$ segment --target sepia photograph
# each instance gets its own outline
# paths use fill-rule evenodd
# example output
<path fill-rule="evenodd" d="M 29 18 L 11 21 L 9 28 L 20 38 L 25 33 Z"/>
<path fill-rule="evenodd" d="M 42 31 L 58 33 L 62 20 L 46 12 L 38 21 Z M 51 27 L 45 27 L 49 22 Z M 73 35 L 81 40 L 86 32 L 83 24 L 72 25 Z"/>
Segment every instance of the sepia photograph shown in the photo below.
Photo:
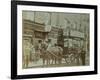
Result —
<path fill-rule="evenodd" d="M 90 55 L 89 42 L 90 38 L 89 34 L 90 22 L 90 15 L 86 13 L 79 13 L 55 12 L 38 11 L 34 11 L 24 10 L 22 12 L 22 50 L 23 59 L 22 62 L 23 65 L 22 65 L 24 69 L 31 68 L 40 68 L 49 67 L 53 67 L 74 66 L 85 66 L 89 65 Z"/>
<path fill-rule="evenodd" d="M 54 3 L 43 2 L 23 1 L 12 1 L 11 6 L 11 57 L 11 78 L 14 79 L 38 78 L 47 77 L 69 76 L 82 75 L 97 74 L 97 6 L 93 5 L 84 5 L 74 4 Z"/>

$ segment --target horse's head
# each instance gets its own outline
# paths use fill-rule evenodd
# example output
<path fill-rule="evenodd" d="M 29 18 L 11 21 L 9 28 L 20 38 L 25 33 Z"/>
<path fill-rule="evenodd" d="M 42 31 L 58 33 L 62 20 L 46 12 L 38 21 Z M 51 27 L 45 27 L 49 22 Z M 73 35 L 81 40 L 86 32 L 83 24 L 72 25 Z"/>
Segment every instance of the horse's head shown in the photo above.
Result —
<path fill-rule="evenodd" d="M 41 48 L 41 52 L 42 54 L 46 52 L 47 48 L 47 45 L 44 43 L 42 43 Z"/>

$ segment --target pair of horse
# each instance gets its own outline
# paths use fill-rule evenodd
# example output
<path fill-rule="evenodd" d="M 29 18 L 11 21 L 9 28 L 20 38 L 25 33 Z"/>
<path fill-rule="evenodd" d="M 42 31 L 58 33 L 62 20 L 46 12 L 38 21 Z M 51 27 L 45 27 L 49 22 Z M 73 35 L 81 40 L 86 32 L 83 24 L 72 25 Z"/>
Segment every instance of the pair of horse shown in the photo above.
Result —
<path fill-rule="evenodd" d="M 41 57 L 43 61 L 43 65 L 57 64 L 61 64 L 62 60 L 63 50 L 60 46 L 53 46 L 49 48 L 51 49 L 47 50 L 46 48 L 42 48 L 41 51 Z"/>

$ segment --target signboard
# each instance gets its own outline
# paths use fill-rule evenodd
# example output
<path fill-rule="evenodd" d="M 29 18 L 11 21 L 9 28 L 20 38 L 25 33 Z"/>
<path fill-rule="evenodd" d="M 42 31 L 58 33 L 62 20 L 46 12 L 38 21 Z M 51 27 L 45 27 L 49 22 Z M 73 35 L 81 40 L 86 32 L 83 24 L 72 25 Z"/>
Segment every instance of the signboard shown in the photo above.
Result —
<path fill-rule="evenodd" d="M 44 36 L 42 32 L 35 31 L 35 36 L 36 38 L 40 38 L 44 39 L 45 36 Z"/>
<path fill-rule="evenodd" d="M 51 25 L 45 25 L 45 32 L 50 32 L 51 30 Z"/>
<path fill-rule="evenodd" d="M 70 30 L 70 36 L 79 37 L 80 38 L 84 38 L 84 33 L 78 31 L 72 30 Z"/>

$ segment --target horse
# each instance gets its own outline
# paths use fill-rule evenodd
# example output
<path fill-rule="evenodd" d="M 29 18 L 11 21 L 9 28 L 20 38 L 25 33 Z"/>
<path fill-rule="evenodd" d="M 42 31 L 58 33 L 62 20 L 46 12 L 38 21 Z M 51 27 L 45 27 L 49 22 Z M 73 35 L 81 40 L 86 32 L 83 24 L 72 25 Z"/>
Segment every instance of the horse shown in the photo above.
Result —
<path fill-rule="evenodd" d="M 42 48 L 41 53 L 41 54 L 43 61 L 43 65 L 44 65 L 47 64 L 45 65 L 53 64 L 57 64 L 57 61 L 60 65 L 62 58 L 62 56 L 61 58 L 63 51 L 63 49 L 59 46 L 53 46 L 49 48 L 51 49 L 47 50 L 46 48 Z M 44 46 L 45 46 L 45 45 L 44 44 Z"/>

